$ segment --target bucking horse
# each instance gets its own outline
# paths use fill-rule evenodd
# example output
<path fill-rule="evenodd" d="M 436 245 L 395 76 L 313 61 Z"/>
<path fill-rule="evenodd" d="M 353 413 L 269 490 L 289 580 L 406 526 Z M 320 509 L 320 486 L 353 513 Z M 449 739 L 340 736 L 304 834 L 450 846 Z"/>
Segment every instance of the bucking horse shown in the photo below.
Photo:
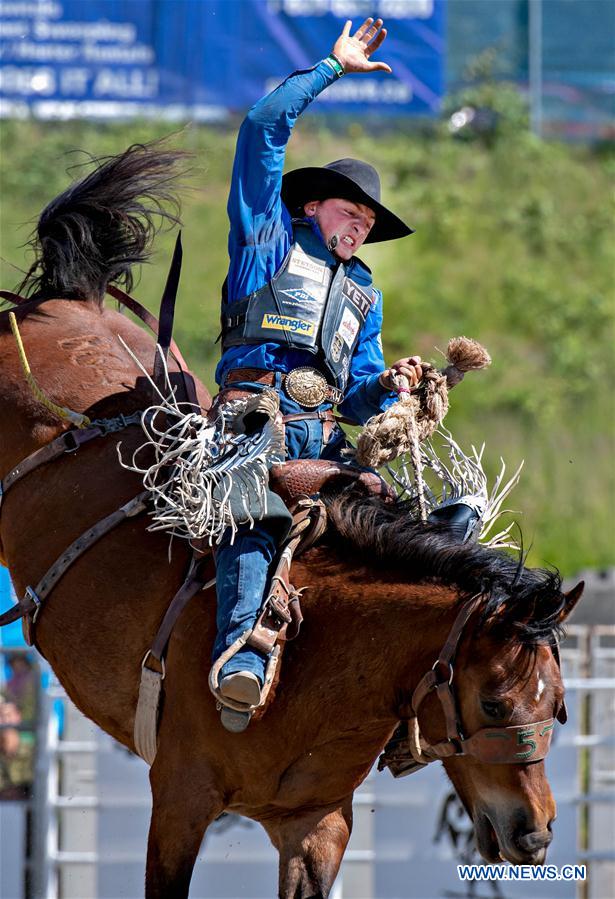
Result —
<path fill-rule="evenodd" d="M 489 862 L 543 863 L 551 839 L 556 807 L 542 765 L 556 721 L 566 717 L 557 645 L 563 623 L 582 592 L 582 584 L 565 594 L 557 571 L 532 569 L 503 551 L 454 542 L 441 526 L 419 522 L 406 504 L 347 488 L 327 494 L 327 530 L 318 543 L 293 562 L 293 583 L 305 590 L 301 636 L 285 645 L 281 674 L 264 709 L 243 733 L 230 733 L 222 727 L 207 683 L 215 626 L 214 560 L 205 558 L 202 588 L 187 602 L 168 639 L 155 757 L 150 770 L 152 809 L 147 851 L 145 895 L 150 899 L 187 897 L 192 871 L 206 828 L 226 810 L 260 822 L 279 853 L 279 895 L 285 899 L 329 896 L 351 832 L 353 794 L 387 744 L 417 768 L 439 759 L 473 822 L 479 851 Z M 117 443 L 129 454 L 141 442 L 140 414 L 151 405 L 151 385 L 138 364 L 153 369 L 156 343 L 136 322 L 104 303 L 106 291 L 121 283 L 130 290 L 130 268 L 148 256 L 157 215 L 173 217 L 167 206 L 180 155 L 161 145 L 137 146 L 98 163 L 93 171 L 50 203 L 42 213 L 32 242 L 37 256 L 11 309 L 0 313 L 0 473 L 3 493 L 0 517 L 0 554 L 11 575 L 32 643 L 48 661 L 75 706 L 123 745 L 135 752 L 134 727 L 142 663 L 193 558 L 188 542 L 175 540 L 169 557 L 167 534 L 148 530 L 147 501 L 134 501 L 144 490 L 139 475 L 118 464 Z M 207 390 L 195 382 L 202 413 L 211 406 Z M 170 380 L 183 378 L 179 365 L 169 356 Z"/>

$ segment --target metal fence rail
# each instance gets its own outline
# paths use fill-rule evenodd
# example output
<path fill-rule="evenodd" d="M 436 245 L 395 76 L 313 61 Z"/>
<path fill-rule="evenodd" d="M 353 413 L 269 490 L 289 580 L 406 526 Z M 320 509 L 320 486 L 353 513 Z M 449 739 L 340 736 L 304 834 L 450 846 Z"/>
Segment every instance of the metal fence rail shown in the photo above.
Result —
<path fill-rule="evenodd" d="M 146 767 L 103 735 L 72 706 L 54 681 L 39 697 L 36 769 L 32 799 L 21 808 L 31 821 L 30 838 L 22 859 L 24 899 L 115 899 L 120 895 L 134 899 L 141 894 L 149 804 Z M 615 700 L 615 627 L 571 626 L 561 655 L 571 720 L 569 726 L 559 731 L 553 752 L 554 764 L 563 766 L 554 786 L 562 820 L 567 821 L 572 840 L 566 862 L 588 864 L 588 882 L 576 885 L 580 899 L 601 899 L 612 894 L 615 872 L 614 832 L 615 782 L 613 707 Z M 424 771 L 411 783 L 395 782 L 386 775 L 371 775 L 355 796 L 355 830 L 335 890 L 334 899 L 384 899 L 391 896 L 420 895 L 422 899 L 436 899 L 443 892 L 423 892 L 421 858 L 453 870 L 457 859 L 449 845 L 433 846 L 436 809 L 446 794 L 445 780 Z M 232 892 L 208 893 L 200 865 L 195 873 L 194 897 L 257 896 L 244 886 L 257 869 L 264 883 L 269 877 L 269 895 L 276 865 L 274 853 L 257 835 L 258 827 L 230 818 L 208 837 L 206 865 Z M 130 839 L 113 841 L 114 831 L 122 820 L 130 820 Z M 133 892 L 115 892 L 112 883 L 138 884 Z M 522 896 L 523 883 L 516 892 L 506 884 L 506 897 Z M 395 832 L 401 827 L 409 835 L 405 841 Z M 113 783 L 121 770 L 126 781 Z M 460 888 L 469 885 L 456 883 L 457 895 L 464 896 Z M 571 891 L 547 896 L 574 896 Z M 244 845 L 238 855 L 234 844 Z M 559 833 L 552 848 L 557 852 Z"/>

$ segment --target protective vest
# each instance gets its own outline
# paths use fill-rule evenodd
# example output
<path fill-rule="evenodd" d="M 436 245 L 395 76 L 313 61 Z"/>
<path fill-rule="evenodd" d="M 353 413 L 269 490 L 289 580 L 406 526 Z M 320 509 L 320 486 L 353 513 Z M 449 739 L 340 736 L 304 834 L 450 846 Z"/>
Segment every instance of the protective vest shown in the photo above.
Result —
<path fill-rule="evenodd" d="M 347 274 L 348 266 L 337 261 L 306 222 L 293 220 L 293 242 L 281 267 L 270 282 L 248 296 L 234 302 L 222 304 L 222 326 L 223 350 L 239 345 L 275 342 L 292 348 L 306 350 L 319 358 L 315 363 L 328 376 L 327 380 L 343 391 L 347 383 L 351 358 L 359 340 L 360 334 L 375 297 L 368 268 L 361 269 L 369 278 L 368 285 L 360 285 Z"/>

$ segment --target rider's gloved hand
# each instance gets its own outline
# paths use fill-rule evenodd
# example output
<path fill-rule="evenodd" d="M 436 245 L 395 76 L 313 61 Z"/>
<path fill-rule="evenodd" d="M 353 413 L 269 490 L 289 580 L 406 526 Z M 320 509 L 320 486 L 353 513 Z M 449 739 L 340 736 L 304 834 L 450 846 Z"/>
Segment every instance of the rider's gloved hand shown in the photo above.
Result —
<path fill-rule="evenodd" d="M 395 376 L 402 375 L 406 377 L 410 388 L 416 387 L 420 381 L 424 371 L 432 366 L 428 363 L 423 363 L 419 355 L 418 356 L 405 357 L 397 361 L 380 375 L 379 380 L 382 387 L 389 390 L 396 390 L 395 380 Z"/>

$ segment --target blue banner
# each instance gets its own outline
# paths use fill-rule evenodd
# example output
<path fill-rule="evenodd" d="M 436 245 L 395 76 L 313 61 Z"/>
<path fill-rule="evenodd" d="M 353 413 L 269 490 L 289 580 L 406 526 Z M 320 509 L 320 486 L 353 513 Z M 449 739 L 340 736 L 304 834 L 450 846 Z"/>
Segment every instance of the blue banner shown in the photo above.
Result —
<path fill-rule="evenodd" d="M 0 115 L 47 118 L 163 116 L 170 119 L 216 120 L 233 111 L 243 112 L 293 70 L 310 67 L 329 52 L 346 19 L 352 19 L 354 29 L 370 14 L 384 18 L 389 34 L 377 58 L 387 61 L 393 69 L 393 76 L 382 73 L 355 75 L 341 79 L 315 101 L 314 110 L 387 114 L 433 114 L 437 112 L 443 88 L 444 0 L 0 0 Z"/>

